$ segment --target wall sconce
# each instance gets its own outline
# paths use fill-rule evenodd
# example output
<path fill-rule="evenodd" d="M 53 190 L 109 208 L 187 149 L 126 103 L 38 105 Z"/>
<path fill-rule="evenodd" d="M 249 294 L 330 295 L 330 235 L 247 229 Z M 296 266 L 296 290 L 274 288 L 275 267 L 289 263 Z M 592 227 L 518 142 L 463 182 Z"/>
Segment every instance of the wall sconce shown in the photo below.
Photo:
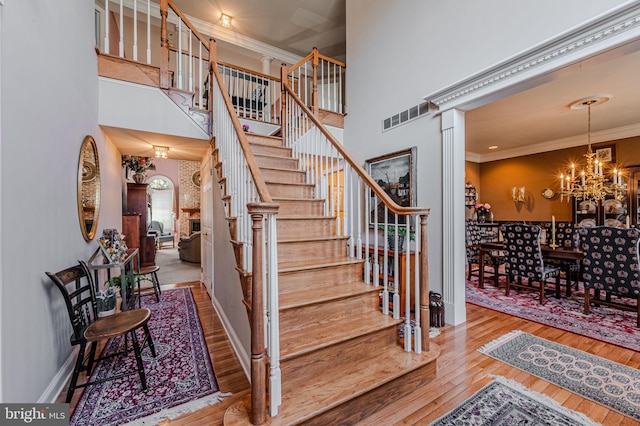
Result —
<path fill-rule="evenodd" d="M 232 17 L 223 13 L 221 16 L 220 21 L 222 27 L 229 28 L 231 25 Z"/>
<path fill-rule="evenodd" d="M 160 146 L 154 146 L 155 158 L 161 158 L 166 159 L 168 156 L 169 147 Z"/>
<path fill-rule="evenodd" d="M 525 188 L 524 186 L 519 188 L 513 187 L 512 190 L 512 200 L 515 202 L 523 203 L 525 200 Z"/>

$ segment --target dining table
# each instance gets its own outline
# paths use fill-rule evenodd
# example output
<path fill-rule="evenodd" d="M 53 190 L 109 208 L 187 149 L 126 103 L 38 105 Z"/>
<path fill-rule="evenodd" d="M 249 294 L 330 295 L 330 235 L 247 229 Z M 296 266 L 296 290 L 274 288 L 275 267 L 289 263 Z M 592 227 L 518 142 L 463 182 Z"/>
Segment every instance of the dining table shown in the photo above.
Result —
<path fill-rule="evenodd" d="M 584 253 L 581 249 L 565 247 L 555 247 L 545 244 L 540 246 L 543 259 L 566 260 L 572 260 L 579 261 L 584 258 Z M 480 267 L 479 268 L 479 288 L 484 288 L 484 266 L 482 268 L 484 257 L 495 251 L 504 250 L 504 241 L 493 241 L 491 242 L 483 242 L 478 244 L 478 254 Z M 570 295 L 570 286 L 567 286 L 567 295 Z M 497 274 L 499 271 L 493 271 Z"/>

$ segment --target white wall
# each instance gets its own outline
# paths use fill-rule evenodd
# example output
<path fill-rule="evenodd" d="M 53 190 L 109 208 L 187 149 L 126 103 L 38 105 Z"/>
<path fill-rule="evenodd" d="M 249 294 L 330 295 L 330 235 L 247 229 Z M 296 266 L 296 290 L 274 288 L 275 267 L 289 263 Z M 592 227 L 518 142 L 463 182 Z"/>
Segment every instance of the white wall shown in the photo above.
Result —
<path fill-rule="evenodd" d="M 98 226 L 98 235 L 104 228 L 121 227 L 120 153 L 103 136 L 97 124 L 98 106 L 97 63 L 93 38 L 93 2 L 70 0 L 47 2 L 32 0 L 8 0 L 3 7 L 1 65 L 2 156 L 0 166 L 2 216 L 1 231 L 2 257 L 0 286 L 3 297 L 0 302 L 2 353 L 2 402 L 34 402 L 53 395 L 57 391 L 47 388 L 71 353 L 69 321 L 57 290 L 46 276 L 44 271 L 58 271 L 89 257 L 97 245 L 96 240 L 86 243 L 81 234 L 77 209 L 77 171 L 80 145 L 86 135 L 93 135 L 96 140 L 100 157 L 102 192 L 102 206 Z"/>
<path fill-rule="evenodd" d="M 546 40 L 623 2 L 614 0 L 591 1 L 571 0 L 562 1 L 544 0 L 526 3 L 507 0 L 487 0 L 480 2 L 470 0 L 444 1 L 428 0 L 403 0 L 391 2 L 383 0 L 350 0 L 346 3 L 347 35 L 347 115 L 345 119 L 345 145 L 351 154 L 360 161 L 417 145 L 417 205 L 431 207 L 428 227 L 430 288 L 440 292 L 442 284 L 442 166 L 440 117 L 427 116 L 382 134 L 382 120 L 420 103 L 425 96 Z"/>

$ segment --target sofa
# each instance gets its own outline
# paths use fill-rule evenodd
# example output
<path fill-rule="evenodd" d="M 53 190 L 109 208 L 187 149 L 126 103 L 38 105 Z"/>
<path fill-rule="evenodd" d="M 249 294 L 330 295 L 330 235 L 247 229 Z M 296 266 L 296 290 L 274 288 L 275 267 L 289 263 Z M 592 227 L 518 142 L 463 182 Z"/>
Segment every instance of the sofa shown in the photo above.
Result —
<path fill-rule="evenodd" d="M 195 263 L 201 263 L 201 232 L 196 232 L 188 236 L 182 236 L 179 241 L 178 246 L 179 258 L 183 261 Z"/>
<path fill-rule="evenodd" d="M 174 235 L 169 232 L 164 232 L 164 226 L 162 222 L 156 221 L 151 221 L 148 232 L 149 234 L 153 234 L 155 236 L 157 245 L 160 250 L 163 243 L 167 242 L 171 242 L 173 247 L 175 248 L 175 242 Z"/>

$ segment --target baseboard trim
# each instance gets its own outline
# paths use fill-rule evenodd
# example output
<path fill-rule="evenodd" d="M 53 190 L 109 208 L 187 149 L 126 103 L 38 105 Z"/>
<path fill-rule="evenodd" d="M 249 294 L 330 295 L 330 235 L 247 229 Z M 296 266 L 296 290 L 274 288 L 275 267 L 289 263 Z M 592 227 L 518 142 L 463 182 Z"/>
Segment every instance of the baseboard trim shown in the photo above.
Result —
<path fill-rule="evenodd" d="M 40 397 L 38 398 L 37 403 L 55 403 L 60 393 L 62 392 L 71 376 L 79 348 L 78 346 L 75 346 L 65 362 L 58 371 Z"/>
<path fill-rule="evenodd" d="M 250 357 L 245 350 L 240 340 L 236 334 L 229 320 L 226 316 L 221 306 L 218 302 L 216 298 L 213 298 L 213 305 L 220 319 L 224 329 L 237 356 L 244 372 L 250 383 L 251 379 Z"/>

